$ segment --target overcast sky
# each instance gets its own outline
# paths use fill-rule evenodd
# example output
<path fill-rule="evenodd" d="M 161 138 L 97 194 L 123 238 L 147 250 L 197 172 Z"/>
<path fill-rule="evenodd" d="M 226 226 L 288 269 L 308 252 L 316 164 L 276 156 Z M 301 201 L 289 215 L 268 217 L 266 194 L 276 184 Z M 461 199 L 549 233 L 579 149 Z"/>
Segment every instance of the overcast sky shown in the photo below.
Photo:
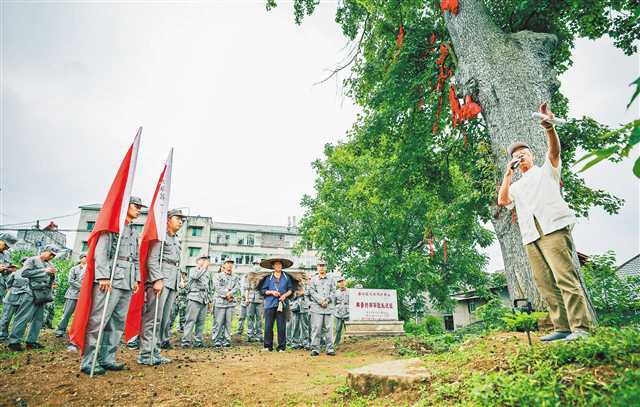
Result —
<path fill-rule="evenodd" d="M 226 1 L 213 4 L 121 3 L 42 3 L 2 2 L 2 101 L 0 225 L 77 213 L 77 205 L 102 202 L 117 167 L 139 126 L 144 127 L 134 192 L 148 202 L 170 146 L 175 148 L 172 205 L 189 207 L 191 214 L 206 215 L 218 221 L 285 225 L 289 216 L 302 216 L 301 195 L 313 192 L 314 173 L 309 163 L 322 155 L 324 143 L 342 140 L 359 112 L 334 81 L 313 87 L 345 54 L 346 41 L 334 20 L 335 4 L 325 3 L 300 27 L 294 25 L 291 6 L 284 4 L 267 14 L 263 2 Z M 571 116 L 589 115 L 613 127 L 638 117 L 638 104 L 624 110 L 633 90 L 627 85 L 639 74 L 638 56 L 626 57 L 606 40 L 580 41 L 574 52 L 574 66 L 561 79 L 563 93 L 570 98 Z M 597 208 L 588 219 L 581 219 L 573 233 L 579 250 L 589 254 L 615 249 L 620 262 L 639 252 L 639 188 L 628 161 L 620 165 L 602 165 L 586 173 L 588 185 L 610 191 L 627 200 L 621 213 L 613 218 Z M 489 250 L 491 271 L 503 265 L 497 244 Z M 55 220 L 63 228 L 77 228 L 76 215 Z"/>

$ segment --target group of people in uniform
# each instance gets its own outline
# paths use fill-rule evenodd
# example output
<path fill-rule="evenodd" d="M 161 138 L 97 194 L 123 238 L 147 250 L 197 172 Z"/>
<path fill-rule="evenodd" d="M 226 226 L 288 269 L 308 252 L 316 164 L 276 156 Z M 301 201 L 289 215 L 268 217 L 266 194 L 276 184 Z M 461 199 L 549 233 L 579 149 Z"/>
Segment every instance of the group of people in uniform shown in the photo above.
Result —
<path fill-rule="evenodd" d="M 139 289 L 144 290 L 144 303 L 139 334 L 129 346 L 139 349 L 138 363 L 145 365 L 158 365 L 172 362 L 160 350 L 171 347 L 171 329 L 180 308 L 183 312 L 181 347 L 205 347 L 204 334 L 205 321 L 209 312 L 213 314 L 212 347 L 231 347 L 232 323 L 236 309 L 240 310 L 236 334 L 243 335 L 245 322 L 247 326 L 246 342 L 262 342 L 265 351 L 274 351 L 273 330 L 277 329 L 277 351 L 285 351 L 288 340 L 291 348 L 310 350 L 312 356 L 319 355 L 323 347 L 327 355 L 335 355 L 335 347 L 340 341 L 345 322 L 349 317 L 349 300 L 344 277 L 327 273 L 326 263 L 319 261 L 316 274 L 309 279 L 294 276 L 284 271 L 294 264 L 287 258 L 272 258 L 253 263 L 255 272 L 241 278 L 233 272 L 234 260 L 226 257 L 217 273 L 211 269 L 209 254 L 202 254 L 196 264 L 184 277 L 180 269 L 181 248 L 178 234 L 185 217 L 180 210 L 168 210 L 165 240 L 150 242 L 146 265 L 146 281 L 141 281 L 139 258 L 139 236 L 132 223 L 145 207 L 140 198 L 131 196 L 125 225 L 121 233 L 103 232 L 98 236 L 93 257 L 95 263 L 91 307 L 85 333 L 80 369 L 82 373 L 98 375 L 125 369 L 125 364 L 116 360 L 116 352 L 121 343 L 132 294 Z M 0 339 L 8 341 L 8 347 L 16 352 L 24 350 L 22 344 L 27 325 L 30 329 L 25 342 L 27 349 L 38 349 L 44 347 L 37 341 L 44 322 L 45 307 L 52 302 L 57 270 L 51 262 L 59 251 L 56 246 L 48 245 L 36 256 L 21 260 L 21 264 L 11 264 L 8 248 L 17 241 L 9 234 L 0 234 L 0 293 L 4 301 L 0 322 Z M 76 308 L 87 265 L 87 255 L 79 257 L 79 264 L 70 269 L 62 317 L 55 331 L 56 337 L 63 337 Z"/>

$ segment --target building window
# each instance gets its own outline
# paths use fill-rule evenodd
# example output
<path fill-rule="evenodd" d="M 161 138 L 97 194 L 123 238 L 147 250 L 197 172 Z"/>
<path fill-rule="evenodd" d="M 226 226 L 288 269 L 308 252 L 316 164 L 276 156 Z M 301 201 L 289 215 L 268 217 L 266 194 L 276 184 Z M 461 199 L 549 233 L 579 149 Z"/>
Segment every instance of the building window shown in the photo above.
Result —
<path fill-rule="evenodd" d="M 246 240 L 246 244 L 249 246 L 253 246 L 255 243 L 254 236 L 252 235 L 247 235 Z"/>
<path fill-rule="evenodd" d="M 203 227 L 199 226 L 193 226 L 195 227 L 190 227 L 192 237 L 198 237 L 202 236 L 203 231 Z"/>
<path fill-rule="evenodd" d="M 451 315 L 445 315 L 444 317 L 444 321 L 445 329 L 448 331 L 453 331 L 454 329 L 454 323 L 453 316 Z"/>
<path fill-rule="evenodd" d="M 479 300 L 475 299 L 471 299 L 473 300 L 469 300 L 467 304 L 469 313 L 472 314 L 477 308 L 480 305 Z"/>
<path fill-rule="evenodd" d="M 200 254 L 201 248 L 197 247 L 189 247 L 188 250 L 189 256 L 192 257 L 198 256 Z"/>
<path fill-rule="evenodd" d="M 87 222 L 86 230 L 88 231 L 92 231 L 95 225 L 95 221 L 87 221 L 86 224 Z"/>
<path fill-rule="evenodd" d="M 238 264 L 243 264 L 243 256 L 241 255 L 235 257 L 235 263 Z"/>
<path fill-rule="evenodd" d="M 87 241 L 83 241 L 82 243 L 82 247 L 81 251 L 84 252 L 86 252 L 88 249 L 88 243 Z"/>
<path fill-rule="evenodd" d="M 246 244 L 243 242 L 245 242 L 243 237 L 242 237 L 238 239 L 238 245 L 242 245 Z"/>

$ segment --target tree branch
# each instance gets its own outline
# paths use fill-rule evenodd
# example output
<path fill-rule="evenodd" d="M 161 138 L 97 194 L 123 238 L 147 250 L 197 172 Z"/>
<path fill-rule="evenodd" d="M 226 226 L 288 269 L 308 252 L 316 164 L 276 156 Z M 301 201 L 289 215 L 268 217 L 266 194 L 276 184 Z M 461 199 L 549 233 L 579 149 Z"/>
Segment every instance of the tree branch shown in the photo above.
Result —
<path fill-rule="evenodd" d="M 361 50 L 361 46 L 367 31 L 367 27 L 369 16 L 368 14 L 364 22 L 362 33 L 356 45 L 350 53 L 354 53 L 353 54 L 350 59 L 347 54 L 348 61 L 340 67 L 333 69 L 331 73 L 327 77 L 320 81 L 313 84 L 314 86 L 324 83 L 352 64 L 360 54 Z"/>

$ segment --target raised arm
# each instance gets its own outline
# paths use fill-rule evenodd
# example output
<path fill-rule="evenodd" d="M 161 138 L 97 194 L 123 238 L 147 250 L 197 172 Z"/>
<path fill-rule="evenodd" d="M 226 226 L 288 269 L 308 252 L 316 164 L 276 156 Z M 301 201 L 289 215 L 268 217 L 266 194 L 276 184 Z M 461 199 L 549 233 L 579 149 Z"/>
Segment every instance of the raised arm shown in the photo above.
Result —
<path fill-rule="evenodd" d="M 557 133 L 553 125 L 550 121 L 543 119 L 541 121 L 541 125 L 545 130 L 549 147 L 547 153 L 549 159 L 554 168 L 557 168 L 560 163 L 560 154 L 561 150 L 560 141 Z M 552 120 L 555 116 L 550 110 L 547 101 L 540 106 L 539 111 L 543 114 L 547 116 Z"/>

